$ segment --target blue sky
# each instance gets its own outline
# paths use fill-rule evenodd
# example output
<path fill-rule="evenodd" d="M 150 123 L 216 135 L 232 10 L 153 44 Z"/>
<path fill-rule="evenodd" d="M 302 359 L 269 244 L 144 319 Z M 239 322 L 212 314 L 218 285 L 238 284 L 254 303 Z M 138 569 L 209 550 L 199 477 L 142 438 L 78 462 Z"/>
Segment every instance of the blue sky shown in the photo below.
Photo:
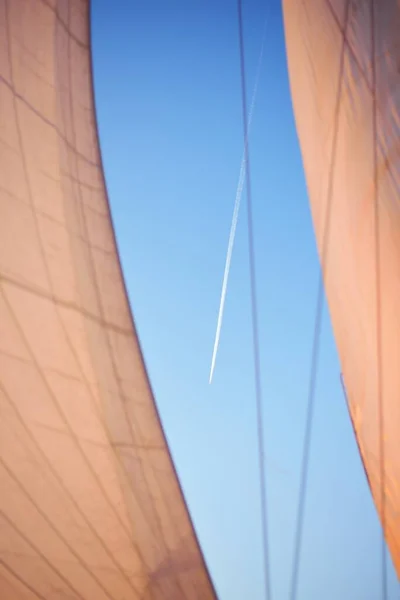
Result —
<path fill-rule="evenodd" d="M 236 0 L 112 0 L 96 0 L 92 10 L 96 99 L 104 164 L 120 251 L 132 307 L 161 416 L 198 534 L 220 600 L 260 600 L 264 598 L 263 583 L 255 401 L 252 357 L 246 211 L 244 202 L 240 214 L 220 345 L 213 385 L 207 385 L 228 237 L 243 148 Z M 266 13 L 270 9 L 265 56 L 250 141 L 254 213 L 262 377 L 264 401 L 272 589 L 274 600 L 288 598 L 312 341 L 318 278 L 318 262 L 289 92 L 280 1 L 244 0 L 245 47 L 249 97 L 253 86 Z M 339 380 L 340 368 L 325 307 L 300 575 L 299 600 L 376 600 L 380 598 L 380 527 L 359 459 Z M 389 600 L 398 597 L 398 585 L 389 559 Z"/>

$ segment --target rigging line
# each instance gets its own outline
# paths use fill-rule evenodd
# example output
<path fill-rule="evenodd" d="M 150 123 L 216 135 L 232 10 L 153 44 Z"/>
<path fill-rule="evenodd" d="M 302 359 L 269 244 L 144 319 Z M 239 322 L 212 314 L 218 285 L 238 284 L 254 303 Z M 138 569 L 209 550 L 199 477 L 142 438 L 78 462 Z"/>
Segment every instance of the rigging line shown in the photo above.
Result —
<path fill-rule="evenodd" d="M 265 600 L 271 600 L 271 594 L 268 539 L 266 481 L 263 424 L 262 390 L 261 385 L 260 360 L 256 287 L 255 260 L 253 225 L 250 162 L 248 140 L 246 82 L 242 9 L 242 0 L 237 0 L 240 56 L 242 108 L 242 118 L 244 142 L 244 153 L 247 173 L 246 180 L 246 186 L 248 226 L 248 246 L 251 294 L 251 308 L 253 341 L 254 370 L 257 413 L 257 428 L 260 482 L 261 517 L 262 525 L 263 560 L 265 593 Z"/>
<path fill-rule="evenodd" d="M 315 400 L 318 368 L 324 299 L 324 278 L 327 256 L 332 204 L 334 175 L 335 168 L 341 100 L 346 50 L 346 37 L 351 1 L 346 0 L 343 33 L 338 76 L 338 82 L 333 124 L 334 124 L 330 163 L 328 174 L 328 184 L 326 200 L 326 210 L 322 235 L 322 249 L 314 327 L 308 390 L 308 397 L 301 469 L 300 486 L 295 527 L 294 551 L 292 569 L 290 589 L 290 600 L 296 600 L 297 596 L 300 555 L 302 539 L 305 509 L 306 493 L 308 481 L 308 471 Z"/>
<path fill-rule="evenodd" d="M 224 311 L 231 262 L 241 201 L 246 171 L 245 149 L 244 148 L 241 164 L 239 178 L 237 186 L 233 213 L 232 218 L 225 264 L 218 316 L 209 378 L 209 384 L 211 384 L 215 367 L 216 359 L 218 351 Z M 264 50 L 267 30 L 267 26 L 269 15 L 269 11 L 265 20 L 261 46 L 259 57 L 249 113 L 247 120 L 247 137 L 249 137 L 256 100 L 263 61 Z"/>
<path fill-rule="evenodd" d="M 386 513 L 385 490 L 385 459 L 384 436 L 384 418 L 382 388 L 382 347 L 381 324 L 381 284 L 380 261 L 380 235 L 379 202 L 378 151 L 377 110 L 377 88 L 376 55 L 375 12 L 375 0 L 371 0 L 371 67 L 372 89 L 372 125 L 373 147 L 373 166 L 374 198 L 375 252 L 376 324 L 377 379 L 378 409 L 380 480 L 380 506 L 382 526 L 381 561 L 382 587 L 382 600 L 387 600 L 387 567 L 385 533 L 386 535 Z"/>

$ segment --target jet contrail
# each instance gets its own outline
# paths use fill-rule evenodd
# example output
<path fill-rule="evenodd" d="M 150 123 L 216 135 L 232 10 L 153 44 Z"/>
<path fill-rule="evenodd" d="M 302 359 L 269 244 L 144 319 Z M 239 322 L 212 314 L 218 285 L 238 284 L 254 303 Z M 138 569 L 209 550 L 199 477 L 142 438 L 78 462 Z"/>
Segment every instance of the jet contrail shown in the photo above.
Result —
<path fill-rule="evenodd" d="M 237 187 L 233 214 L 230 231 L 222 287 L 218 317 L 212 359 L 209 380 L 209 384 L 211 384 L 215 367 L 216 358 L 218 350 L 221 330 L 230 268 L 240 206 L 242 193 L 246 174 L 246 152 L 244 148 L 241 164 L 238 184 Z M 247 125 L 247 134 L 246 143 L 247 145 L 249 136 L 253 114 L 258 88 L 260 76 L 266 36 L 266 30 L 267 20 L 265 23 L 259 59 L 257 69 L 256 78 L 253 90 Z"/>

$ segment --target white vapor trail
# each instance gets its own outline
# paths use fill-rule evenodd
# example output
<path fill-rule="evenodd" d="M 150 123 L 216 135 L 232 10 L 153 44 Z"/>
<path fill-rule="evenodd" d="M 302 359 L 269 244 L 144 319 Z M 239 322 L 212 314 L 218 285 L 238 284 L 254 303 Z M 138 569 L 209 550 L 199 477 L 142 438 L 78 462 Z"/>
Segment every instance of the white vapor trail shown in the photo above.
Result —
<path fill-rule="evenodd" d="M 241 164 L 239 178 L 237 187 L 229 238 L 223 279 L 218 317 L 213 351 L 209 379 L 209 384 L 211 384 L 215 367 L 220 338 L 229 275 L 232 255 L 235 238 L 242 193 L 246 174 L 246 152 L 244 148 Z M 260 76 L 266 36 L 266 22 L 264 28 L 263 36 L 259 58 L 257 69 L 256 78 L 253 90 L 247 125 L 247 135 L 245 143 L 247 146 L 250 131 L 253 114 L 258 88 Z"/>

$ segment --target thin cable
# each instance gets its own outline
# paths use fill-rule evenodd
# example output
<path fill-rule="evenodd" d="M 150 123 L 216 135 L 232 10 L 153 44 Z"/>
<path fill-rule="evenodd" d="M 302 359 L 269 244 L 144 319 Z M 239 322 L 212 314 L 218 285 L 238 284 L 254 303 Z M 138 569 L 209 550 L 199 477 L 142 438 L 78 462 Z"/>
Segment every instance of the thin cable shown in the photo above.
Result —
<path fill-rule="evenodd" d="M 251 295 L 251 306 L 253 341 L 254 370 L 256 394 L 258 446 L 259 462 L 260 488 L 262 532 L 265 599 L 271 600 L 271 592 L 268 539 L 266 482 L 265 469 L 265 462 L 262 396 L 258 328 L 258 319 L 256 285 L 254 241 L 252 207 L 251 180 L 248 138 L 247 113 L 246 82 L 243 29 L 242 6 L 242 0 L 237 0 L 239 34 L 242 105 L 242 116 L 244 140 L 244 152 L 246 168 L 246 184 L 248 227 L 248 244 L 250 279 Z"/>
<path fill-rule="evenodd" d="M 376 56 L 375 17 L 375 1 L 371 0 L 371 66 L 372 88 L 372 124 L 373 146 L 373 166 L 375 225 L 375 260 L 376 304 L 377 381 L 378 409 L 379 446 L 380 468 L 380 505 L 382 528 L 381 563 L 382 575 L 382 600 L 387 600 L 387 562 L 385 537 L 386 529 L 385 474 L 384 422 L 383 400 L 382 393 L 382 350 L 381 327 L 381 289 L 380 266 L 380 232 L 379 209 L 379 200 L 378 153 L 377 112 L 377 89 Z"/>
<path fill-rule="evenodd" d="M 295 534 L 294 551 L 290 592 L 290 600 L 296 600 L 297 596 L 300 555 L 302 540 L 307 486 L 308 482 L 309 460 L 316 390 L 316 384 L 319 360 L 320 340 L 324 299 L 324 274 L 326 274 L 326 264 L 329 236 L 332 203 L 334 175 L 336 160 L 339 121 L 345 59 L 346 37 L 350 5 L 350 0 L 346 2 L 342 44 L 339 67 L 339 76 L 337 90 L 337 95 L 334 116 L 334 128 L 329 173 L 325 219 L 322 238 L 321 266 L 320 271 L 313 338 L 310 373 L 309 378 L 307 411 L 301 470 L 300 487 L 297 511 Z"/>

